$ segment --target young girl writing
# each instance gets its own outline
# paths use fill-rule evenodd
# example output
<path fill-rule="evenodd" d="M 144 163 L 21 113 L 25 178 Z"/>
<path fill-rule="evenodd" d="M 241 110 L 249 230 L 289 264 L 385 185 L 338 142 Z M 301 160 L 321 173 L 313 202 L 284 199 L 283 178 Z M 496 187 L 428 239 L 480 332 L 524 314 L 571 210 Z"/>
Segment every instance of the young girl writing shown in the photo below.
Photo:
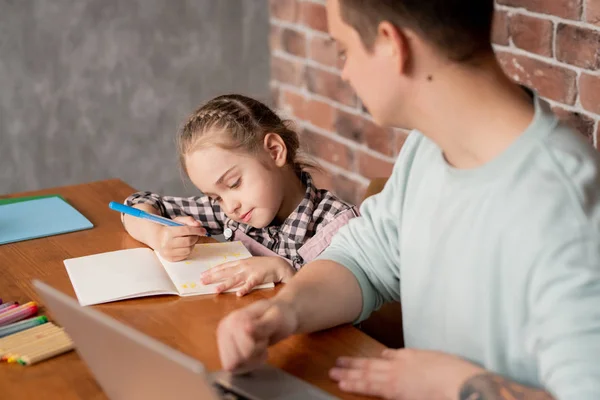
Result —
<path fill-rule="evenodd" d="M 314 166 L 300 154 L 298 136 L 274 112 L 261 102 L 241 95 L 226 95 L 215 98 L 197 110 L 188 120 L 180 132 L 178 148 L 182 167 L 194 184 L 205 195 L 186 198 L 159 195 L 148 192 L 137 192 L 126 199 L 126 204 L 185 223 L 184 227 L 167 227 L 125 215 L 123 224 L 131 236 L 156 250 L 166 259 L 177 261 L 187 258 L 201 235 L 223 233 L 227 240 L 241 240 L 255 257 L 223 264 L 204 273 L 200 279 L 204 284 L 221 282 L 217 287 L 218 293 L 240 285 L 237 295 L 243 296 L 255 286 L 264 283 L 287 281 L 298 269 L 321 253 L 328 245 L 334 233 L 350 219 L 358 215 L 356 208 L 323 189 L 316 189 L 306 168 Z"/>

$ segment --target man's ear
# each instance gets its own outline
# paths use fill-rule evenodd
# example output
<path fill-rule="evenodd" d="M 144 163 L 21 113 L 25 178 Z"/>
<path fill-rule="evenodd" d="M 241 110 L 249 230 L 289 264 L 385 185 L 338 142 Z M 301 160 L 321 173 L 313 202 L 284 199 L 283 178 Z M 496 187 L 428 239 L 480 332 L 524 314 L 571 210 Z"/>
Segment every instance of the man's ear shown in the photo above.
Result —
<path fill-rule="evenodd" d="M 406 74 L 408 66 L 411 60 L 411 51 L 409 43 L 411 32 L 405 29 L 399 29 L 388 21 L 384 21 L 379 24 L 377 36 L 374 46 L 374 51 L 383 56 L 389 57 L 391 62 L 396 66 L 396 71 L 401 74 Z"/>
<path fill-rule="evenodd" d="M 269 157 L 273 160 L 276 166 L 281 167 L 285 166 L 287 163 L 287 148 L 281 136 L 275 133 L 267 133 L 264 138 L 263 144 L 264 150 L 268 153 Z"/>

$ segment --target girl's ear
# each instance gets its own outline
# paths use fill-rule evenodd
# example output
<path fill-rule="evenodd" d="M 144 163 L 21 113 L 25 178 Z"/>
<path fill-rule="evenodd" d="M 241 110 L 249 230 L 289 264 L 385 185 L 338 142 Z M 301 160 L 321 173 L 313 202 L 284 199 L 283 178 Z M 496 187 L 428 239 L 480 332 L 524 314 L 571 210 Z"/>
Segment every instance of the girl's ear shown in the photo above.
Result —
<path fill-rule="evenodd" d="M 285 166 L 287 163 L 287 148 L 281 136 L 275 133 L 267 133 L 264 138 L 264 142 L 263 143 L 265 151 L 267 152 L 269 156 L 274 162 L 276 166 L 281 167 Z"/>

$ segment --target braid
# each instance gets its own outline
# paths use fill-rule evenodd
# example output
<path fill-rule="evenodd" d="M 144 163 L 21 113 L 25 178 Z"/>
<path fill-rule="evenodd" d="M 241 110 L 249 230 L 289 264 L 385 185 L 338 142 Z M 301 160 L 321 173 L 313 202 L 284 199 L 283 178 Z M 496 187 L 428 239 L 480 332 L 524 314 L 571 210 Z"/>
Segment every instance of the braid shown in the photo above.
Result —
<path fill-rule="evenodd" d="M 220 146 L 231 149 L 242 148 L 249 152 L 254 152 L 261 148 L 266 133 L 276 133 L 282 138 L 287 148 L 287 161 L 299 176 L 304 168 L 317 168 L 315 163 L 310 162 L 307 157 L 299 153 L 299 141 L 296 132 L 288 128 L 287 122 L 280 119 L 274 112 L 261 102 L 241 95 L 232 95 L 220 96 L 210 101 L 195 111 L 188 119 L 180 131 L 178 145 L 181 164 L 185 171 L 185 155 L 197 148 L 212 140 L 217 142 Z"/>

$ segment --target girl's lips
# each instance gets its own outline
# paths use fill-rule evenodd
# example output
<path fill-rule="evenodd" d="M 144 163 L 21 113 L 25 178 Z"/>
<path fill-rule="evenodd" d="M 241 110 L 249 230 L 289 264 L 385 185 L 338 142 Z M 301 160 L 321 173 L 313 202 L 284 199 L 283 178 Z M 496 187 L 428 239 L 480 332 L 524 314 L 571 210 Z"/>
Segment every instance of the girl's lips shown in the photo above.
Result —
<path fill-rule="evenodd" d="M 252 215 L 252 211 L 254 210 L 251 210 L 241 216 L 240 217 L 241 220 L 246 223 L 247 222 L 249 221 Z"/>

